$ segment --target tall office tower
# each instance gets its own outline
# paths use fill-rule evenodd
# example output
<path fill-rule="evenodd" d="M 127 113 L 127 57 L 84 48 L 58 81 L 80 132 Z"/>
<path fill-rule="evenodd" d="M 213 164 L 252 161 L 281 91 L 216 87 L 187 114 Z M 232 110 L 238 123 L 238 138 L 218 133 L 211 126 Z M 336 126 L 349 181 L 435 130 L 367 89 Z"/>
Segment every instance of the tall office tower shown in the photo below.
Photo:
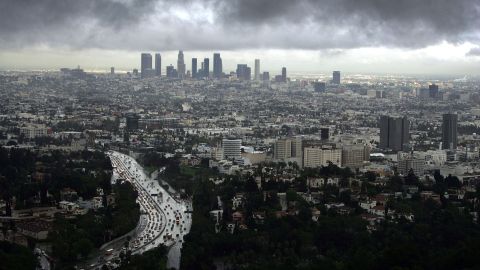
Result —
<path fill-rule="evenodd" d="M 245 72 L 245 76 L 246 74 L 245 80 L 250 81 L 251 79 L 251 68 L 247 66 Z"/>
<path fill-rule="evenodd" d="M 429 91 L 428 89 L 429 97 L 432 98 L 438 98 L 439 96 L 439 89 L 438 85 L 434 84 L 430 85 L 429 86 Z"/>
<path fill-rule="evenodd" d="M 241 158 L 241 144 L 243 142 L 239 139 L 222 139 L 222 144 L 224 159 L 236 159 Z"/>
<path fill-rule="evenodd" d="M 185 76 L 186 67 L 185 64 L 184 59 L 184 55 L 182 50 L 180 50 L 178 54 L 177 65 L 177 74 L 179 78 L 184 78 Z"/>
<path fill-rule="evenodd" d="M 148 77 L 148 73 L 151 71 L 152 67 L 152 55 L 149 53 L 142 53 L 141 56 L 141 77 L 143 78 Z"/>
<path fill-rule="evenodd" d="M 202 66 L 203 73 L 203 77 L 208 78 L 210 77 L 209 62 L 209 58 L 204 58 L 203 67 Z"/>
<path fill-rule="evenodd" d="M 327 127 L 323 128 L 320 128 L 320 134 L 321 140 L 328 140 L 329 138 L 329 128 Z"/>
<path fill-rule="evenodd" d="M 281 78 L 282 76 L 282 82 L 285 82 L 286 84 L 287 80 L 287 72 L 286 67 L 282 67 L 282 73 Z"/>
<path fill-rule="evenodd" d="M 333 71 L 333 77 L 332 82 L 335 84 L 340 84 L 340 71 Z"/>
<path fill-rule="evenodd" d="M 178 74 L 177 70 L 172 66 L 174 65 L 169 65 L 168 67 L 167 65 L 166 72 L 166 77 L 169 78 L 178 78 Z"/>
<path fill-rule="evenodd" d="M 192 78 L 197 78 L 197 58 L 192 58 Z"/>
<path fill-rule="evenodd" d="M 390 149 L 396 151 L 404 150 L 406 145 L 409 143 L 409 122 L 407 117 L 397 117 L 381 116 L 379 121 L 380 131 L 380 142 L 379 147 L 385 149 Z"/>
<path fill-rule="evenodd" d="M 161 68 L 162 70 L 161 61 L 161 57 L 160 53 L 156 53 L 155 56 L 155 75 L 159 77 L 161 76 Z"/>
<path fill-rule="evenodd" d="M 326 83 L 324 82 L 315 82 L 314 84 L 314 88 L 315 92 L 325 92 L 326 90 Z"/>
<path fill-rule="evenodd" d="M 254 74 L 254 80 L 261 80 L 260 73 L 260 59 L 255 59 Z"/>
<path fill-rule="evenodd" d="M 114 75 L 115 74 L 115 70 L 114 67 L 111 67 L 110 72 L 111 75 Z"/>
<path fill-rule="evenodd" d="M 220 53 L 214 53 L 213 58 L 213 74 L 214 78 L 220 79 L 222 76 L 222 60 L 220 56 Z"/>
<path fill-rule="evenodd" d="M 263 72 L 262 80 L 265 81 L 269 81 L 270 79 L 270 77 L 269 72 Z"/>
<path fill-rule="evenodd" d="M 237 67 L 236 74 L 238 79 L 241 80 L 251 80 L 251 68 L 249 67 L 245 64 L 238 64 Z"/>
<path fill-rule="evenodd" d="M 457 148 L 457 118 L 458 120 L 457 114 L 453 114 L 449 113 L 450 114 L 445 114 L 443 115 L 442 136 L 442 149 L 452 149 L 452 150 Z"/>

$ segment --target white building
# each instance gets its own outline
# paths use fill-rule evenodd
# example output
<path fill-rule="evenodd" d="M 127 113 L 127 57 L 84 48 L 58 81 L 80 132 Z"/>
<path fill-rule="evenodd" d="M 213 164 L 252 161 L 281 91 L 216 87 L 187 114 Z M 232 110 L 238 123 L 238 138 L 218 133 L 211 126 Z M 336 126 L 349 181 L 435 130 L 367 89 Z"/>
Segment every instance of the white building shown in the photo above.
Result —
<path fill-rule="evenodd" d="M 222 144 L 223 151 L 223 155 L 224 159 L 240 159 L 241 157 L 241 147 L 242 141 L 239 139 L 223 139 Z"/>
<path fill-rule="evenodd" d="M 441 166 L 445 164 L 447 160 L 447 155 L 445 150 L 427 150 L 429 151 L 421 152 L 414 152 L 414 157 L 425 160 L 428 163 L 435 166 Z"/>
<path fill-rule="evenodd" d="M 311 188 L 320 188 L 326 185 L 338 186 L 340 181 L 340 179 L 338 178 L 326 178 L 328 179 L 322 178 L 308 178 L 307 181 L 307 186 Z"/>
<path fill-rule="evenodd" d="M 302 145 L 302 137 L 296 137 L 294 138 L 282 138 L 277 140 L 274 145 L 274 157 L 275 161 L 292 162 L 296 162 L 302 168 L 302 160 L 303 156 Z"/>
<path fill-rule="evenodd" d="M 313 168 L 323 166 L 327 166 L 329 161 L 335 165 L 341 166 L 342 158 L 342 150 L 328 147 L 329 148 L 323 147 L 308 147 L 304 149 L 304 167 L 308 167 Z"/>
<path fill-rule="evenodd" d="M 342 149 L 342 166 L 344 167 L 348 167 L 352 169 L 354 169 L 359 168 L 363 166 L 365 161 L 369 161 L 370 151 L 368 147 L 364 145 L 359 144 L 357 145 L 351 145 L 343 146 Z"/>
<path fill-rule="evenodd" d="M 48 135 L 49 130 L 46 126 L 42 125 L 36 125 L 30 124 L 24 127 L 20 127 L 20 134 L 22 134 L 26 137 L 25 138 L 31 139 L 39 137 L 44 137 Z"/>
<path fill-rule="evenodd" d="M 414 170 L 413 171 L 416 176 L 423 176 L 425 171 L 425 160 L 414 158 L 407 158 L 399 161 L 398 166 L 398 172 L 402 175 L 407 175 L 410 170 Z"/>

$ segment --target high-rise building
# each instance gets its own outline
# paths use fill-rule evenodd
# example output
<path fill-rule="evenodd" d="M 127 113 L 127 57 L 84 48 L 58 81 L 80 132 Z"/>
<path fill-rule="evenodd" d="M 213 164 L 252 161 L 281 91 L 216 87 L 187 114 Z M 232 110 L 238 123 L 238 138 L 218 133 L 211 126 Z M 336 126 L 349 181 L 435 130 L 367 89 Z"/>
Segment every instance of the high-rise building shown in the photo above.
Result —
<path fill-rule="evenodd" d="M 323 127 L 325 128 L 320 128 L 320 134 L 321 140 L 328 140 L 329 138 L 329 128 L 327 127 Z"/>
<path fill-rule="evenodd" d="M 314 84 L 314 88 L 315 92 L 325 92 L 326 90 L 326 83 L 324 82 L 315 82 Z"/>
<path fill-rule="evenodd" d="M 457 114 L 453 114 L 449 113 L 450 114 L 445 114 L 443 115 L 442 136 L 442 149 L 449 149 L 453 150 L 456 149 L 457 145 L 457 122 L 458 118 Z"/>
<path fill-rule="evenodd" d="M 364 165 L 364 161 L 369 161 L 370 150 L 367 146 L 360 144 L 356 144 L 358 145 L 347 145 L 342 147 L 342 166 L 344 167 L 348 167 L 352 169 L 360 168 Z"/>
<path fill-rule="evenodd" d="M 292 157 L 292 145 L 291 147 L 292 141 L 289 139 L 283 138 L 285 139 L 279 139 L 275 142 L 274 147 L 274 159 L 277 160 L 286 160 Z"/>
<path fill-rule="evenodd" d="M 291 162 L 296 162 L 301 168 L 302 164 L 303 153 L 302 142 L 302 137 L 295 137 L 293 138 L 282 138 L 277 140 L 274 145 L 274 159 L 278 161 Z"/>
<path fill-rule="evenodd" d="M 405 149 L 409 142 L 409 122 L 407 117 L 399 117 L 381 116 L 379 121 L 380 131 L 380 142 L 379 147 L 385 149 L 390 149 L 394 151 L 399 151 Z"/>
<path fill-rule="evenodd" d="M 248 66 L 245 70 L 245 76 L 246 74 L 245 80 L 250 81 L 251 79 L 251 68 L 249 67 Z"/>
<path fill-rule="evenodd" d="M 302 137 L 298 136 L 299 137 L 292 138 L 291 141 L 292 141 L 291 146 L 291 156 L 294 158 L 299 158 L 300 160 L 301 161 L 303 157 L 303 146 Z M 301 166 L 300 162 L 299 165 Z"/>
<path fill-rule="evenodd" d="M 265 81 L 269 81 L 270 79 L 270 77 L 269 72 L 265 71 L 266 72 L 263 72 L 262 80 Z"/>
<path fill-rule="evenodd" d="M 255 59 L 254 72 L 254 80 L 261 80 L 260 73 L 260 59 Z"/>
<path fill-rule="evenodd" d="M 398 173 L 402 175 L 406 175 L 412 170 L 415 175 L 418 176 L 423 176 L 425 172 L 425 160 L 412 157 L 407 157 L 398 161 Z"/>
<path fill-rule="evenodd" d="M 249 67 L 245 64 L 238 64 L 237 67 L 236 74 L 238 79 L 241 80 L 251 80 L 251 68 Z"/>
<path fill-rule="evenodd" d="M 323 147 L 310 146 L 312 147 L 305 147 L 303 150 L 304 155 L 303 162 L 305 167 L 313 168 L 323 166 L 327 166 L 329 162 L 337 166 L 341 166 L 342 158 L 342 150 L 331 147 L 327 147 L 321 146 Z"/>
<path fill-rule="evenodd" d="M 222 142 L 223 153 L 224 159 L 237 159 L 241 158 L 241 145 L 242 141 L 239 139 L 223 139 Z"/>
<path fill-rule="evenodd" d="M 115 73 L 115 68 L 113 67 L 111 67 L 110 72 L 111 75 L 114 75 Z"/>
<path fill-rule="evenodd" d="M 174 65 L 169 65 L 168 67 L 167 65 L 166 72 L 166 77 L 169 78 L 178 78 L 178 74 L 177 70 L 172 66 Z"/>
<path fill-rule="evenodd" d="M 341 79 L 340 78 L 340 71 L 333 71 L 333 76 L 332 80 L 333 84 L 340 84 Z"/>
<path fill-rule="evenodd" d="M 202 69 L 203 73 L 203 77 L 208 78 L 210 77 L 209 60 L 209 58 L 204 58 Z"/>
<path fill-rule="evenodd" d="M 438 85 L 434 84 L 430 85 L 429 84 L 429 88 L 428 90 L 429 96 L 430 98 L 434 98 L 435 99 L 439 97 L 439 89 Z"/>
<path fill-rule="evenodd" d="M 282 67 L 282 72 L 281 79 L 282 77 L 282 82 L 286 83 L 287 81 L 287 71 L 286 67 Z"/>
<path fill-rule="evenodd" d="M 133 130 L 137 130 L 139 127 L 139 121 L 140 117 L 136 114 L 132 113 L 128 113 L 126 116 L 126 129 L 131 131 Z"/>
<path fill-rule="evenodd" d="M 177 74 L 178 78 L 183 78 L 185 77 L 186 67 L 184 60 L 184 55 L 182 50 L 180 50 L 178 54 L 177 65 Z"/>
<path fill-rule="evenodd" d="M 197 76 L 197 58 L 192 58 L 192 78 L 197 78 L 198 74 Z"/>
<path fill-rule="evenodd" d="M 159 77 L 161 76 L 161 71 L 162 67 L 161 62 L 161 57 L 160 53 L 156 53 L 155 56 L 155 75 Z"/>
<path fill-rule="evenodd" d="M 152 69 L 152 55 L 149 53 L 142 53 L 141 56 L 141 77 L 143 78 L 148 77 Z"/>
<path fill-rule="evenodd" d="M 214 78 L 219 79 L 222 77 L 222 71 L 223 73 L 222 66 L 222 60 L 220 56 L 220 53 L 214 53 L 213 58 L 213 74 Z"/>

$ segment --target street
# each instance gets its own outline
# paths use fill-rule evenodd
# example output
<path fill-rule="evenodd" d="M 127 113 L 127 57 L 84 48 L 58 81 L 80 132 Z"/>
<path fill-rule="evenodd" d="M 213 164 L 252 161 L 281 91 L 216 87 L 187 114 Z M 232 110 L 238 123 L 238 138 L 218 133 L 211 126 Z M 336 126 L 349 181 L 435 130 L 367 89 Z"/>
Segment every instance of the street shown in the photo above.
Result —
<path fill-rule="evenodd" d="M 180 252 L 184 235 L 188 234 L 191 226 L 191 213 L 186 213 L 186 211 L 191 211 L 191 203 L 176 198 L 162 188 L 158 182 L 148 177 L 144 172 L 142 167 L 131 157 L 118 152 L 111 151 L 107 153 L 111 160 L 113 169 L 112 184 L 117 182 L 117 180 L 130 182 L 138 192 L 138 196 L 137 200 L 140 206 L 140 210 L 142 214 L 138 225 L 133 231 L 126 235 L 112 241 L 102 246 L 94 259 L 88 261 L 83 267 L 85 269 L 96 269 L 105 264 L 114 268 L 118 265 L 118 260 L 120 253 L 130 250 L 132 254 L 140 254 L 156 247 L 162 244 L 170 248 L 168 256 L 168 266 L 178 269 L 180 262 Z M 128 247 L 124 247 L 127 235 L 131 237 Z"/>

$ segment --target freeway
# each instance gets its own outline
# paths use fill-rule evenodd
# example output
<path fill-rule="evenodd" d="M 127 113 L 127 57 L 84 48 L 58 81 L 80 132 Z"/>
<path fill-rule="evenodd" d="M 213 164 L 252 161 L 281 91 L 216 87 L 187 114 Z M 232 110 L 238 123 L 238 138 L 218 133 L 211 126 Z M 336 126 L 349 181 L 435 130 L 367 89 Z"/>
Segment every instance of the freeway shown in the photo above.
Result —
<path fill-rule="evenodd" d="M 106 265 L 112 268 L 116 268 L 120 253 L 130 250 L 132 254 L 140 254 L 156 247 L 162 244 L 170 248 L 168 256 L 168 267 L 179 269 L 180 251 L 183 241 L 183 237 L 189 232 L 191 225 L 191 203 L 187 201 L 182 200 L 166 191 L 157 181 L 150 178 L 144 173 L 143 169 L 132 157 L 118 152 L 111 151 L 107 153 L 112 163 L 113 170 L 112 183 L 119 181 L 127 181 L 131 183 L 138 193 L 138 201 L 142 215 L 139 222 L 134 230 L 128 234 L 131 238 L 128 248 L 123 246 L 125 237 L 110 242 L 100 248 L 100 252 L 85 264 L 79 267 L 79 269 L 99 269 L 102 265 Z"/>

